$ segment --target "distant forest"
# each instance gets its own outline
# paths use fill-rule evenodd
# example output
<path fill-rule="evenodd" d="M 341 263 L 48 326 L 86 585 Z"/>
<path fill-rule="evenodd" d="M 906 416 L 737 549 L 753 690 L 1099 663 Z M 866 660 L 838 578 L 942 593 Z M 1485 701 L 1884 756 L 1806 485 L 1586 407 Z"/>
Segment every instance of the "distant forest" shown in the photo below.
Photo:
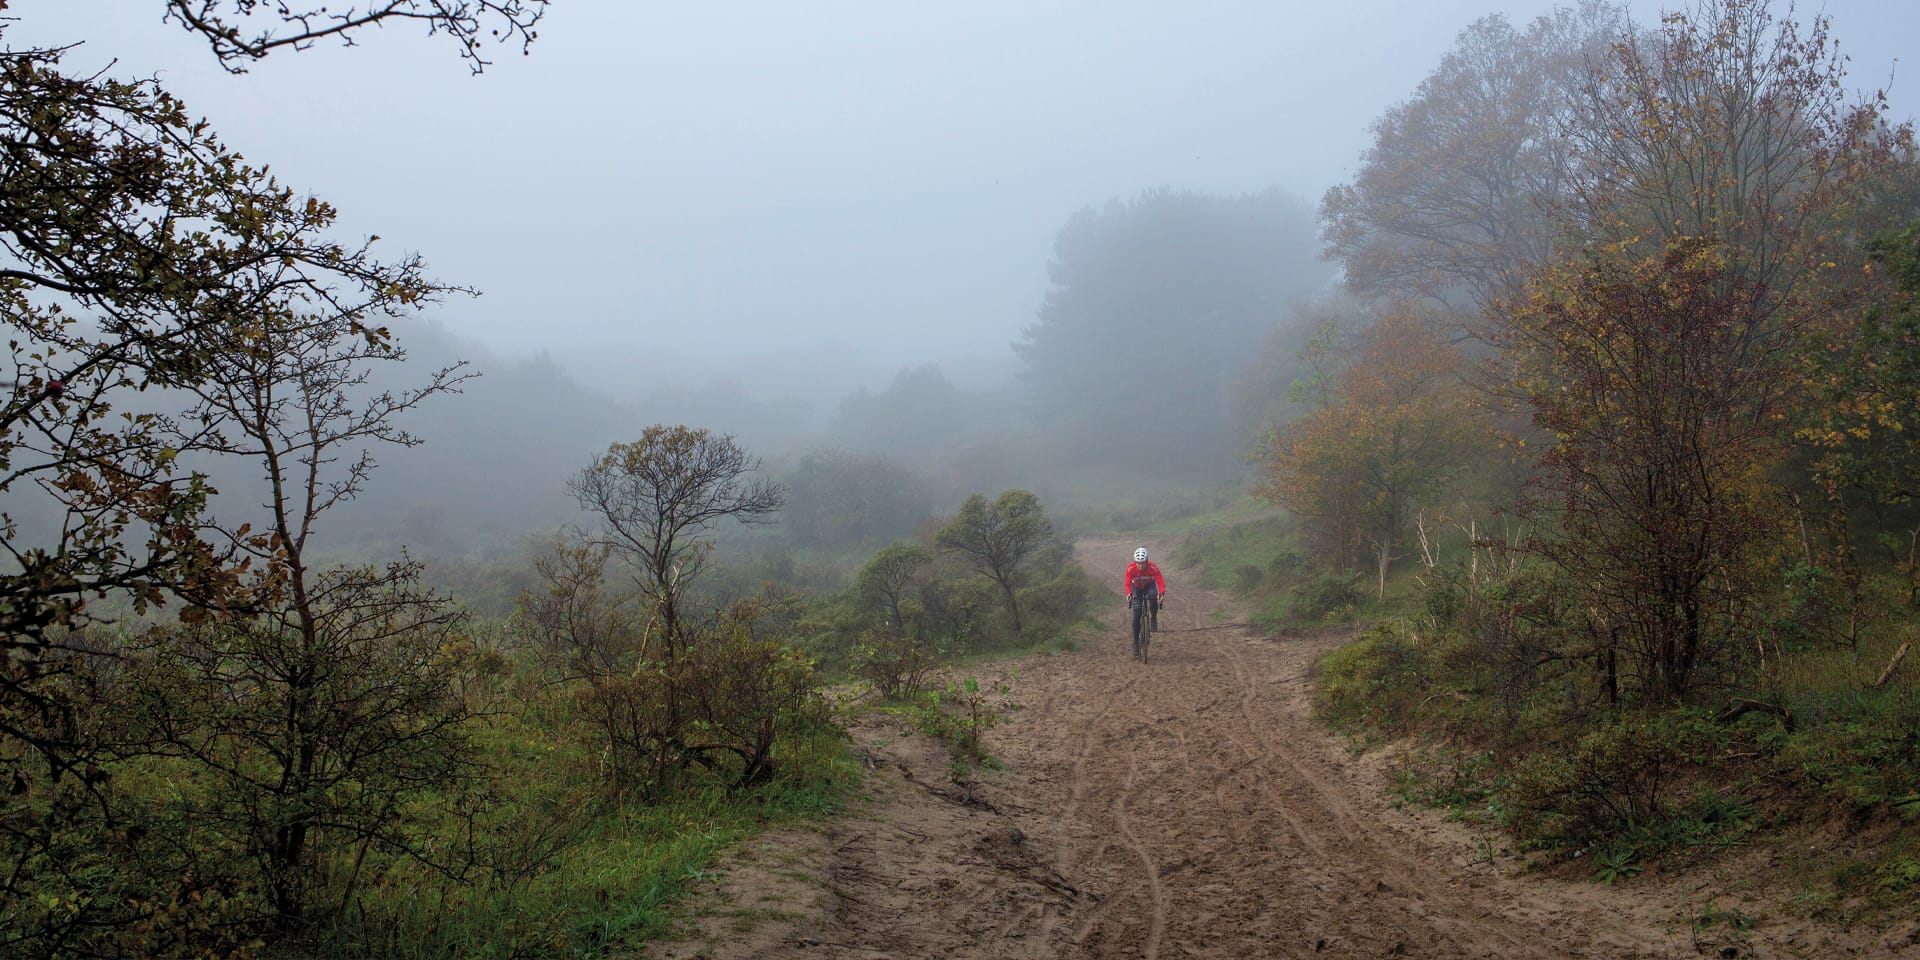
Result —
<path fill-rule="evenodd" d="M 1305 202 L 1280 193 L 1228 197 L 1157 189 L 1073 214 L 1062 228 L 1050 269 L 1052 288 L 1022 338 L 1006 346 L 1017 380 L 999 389 L 964 389 L 951 382 L 936 359 L 902 370 L 885 386 L 850 388 L 831 410 L 813 411 L 754 394 L 747 385 L 634 391 L 644 399 L 616 400 L 587 387 L 548 357 L 511 360 L 463 339 L 450 324 L 404 319 L 391 324 L 406 360 L 379 370 L 366 389 L 402 389 L 419 372 L 464 362 L 474 378 L 410 411 L 404 427 L 420 445 L 379 451 L 379 480 L 331 516 L 327 542 L 349 555 L 385 557 L 404 546 L 423 556 L 460 554 L 580 519 L 562 481 L 608 445 L 651 423 L 695 423 L 732 435 L 781 473 L 837 451 L 871 458 L 877 470 L 900 470 L 924 486 L 932 506 L 950 510 L 972 491 L 1025 485 L 1070 503 L 1113 494 L 1141 495 L 1196 485 L 1209 490 L 1242 484 L 1307 335 L 1306 308 L 1335 295 L 1333 269 L 1318 259 L 1313 212 Z M 253 477 L 216 463 L 208 468 L 222 492 L 215 505 L 246 500 Z"/>

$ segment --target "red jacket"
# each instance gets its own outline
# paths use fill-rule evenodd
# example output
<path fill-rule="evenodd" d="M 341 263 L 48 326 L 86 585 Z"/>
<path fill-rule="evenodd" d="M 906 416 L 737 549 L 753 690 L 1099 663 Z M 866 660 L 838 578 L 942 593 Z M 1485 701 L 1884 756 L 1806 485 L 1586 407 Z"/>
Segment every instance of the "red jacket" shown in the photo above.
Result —
<path fill-rule="evenodd" d="M 1150 559 L 1144 565 L 1136 562 L 1129 564 L 1123 577 L 1123 595 L 1130 595 L 1133 580 L 1138 575 L 1151 575 L 1155 581 L 1158 592 L 1164 594 L 1166 590 L 1165 580 L 1159 568 Z"/>

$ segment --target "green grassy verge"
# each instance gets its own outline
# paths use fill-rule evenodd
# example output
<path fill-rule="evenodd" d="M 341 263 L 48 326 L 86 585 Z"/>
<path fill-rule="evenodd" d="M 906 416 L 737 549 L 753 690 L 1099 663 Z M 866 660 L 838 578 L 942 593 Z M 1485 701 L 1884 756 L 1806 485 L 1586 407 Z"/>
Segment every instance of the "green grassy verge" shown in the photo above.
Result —
<path fill-rule="evenodd" d="M 1265 631 L 1363 622 L 1371 619 L 1411 614 L 1424 592 L 1420 572 L 1405 564 L 1391 572 L 1382 597 L 1376 580 L 1352 569 L 1331 569 L 1311 558 L 1299 521 L 1283 511 L 1248 497 L 1222 508 L 1165 525 L 1167 530 L 1181 534 L 1175 557 L 1197 571 L 1201 586 L 1228 591 L 1249 602 L 1251 622 Z"/>
<path fill-rule="evenodd" d="M 282 956 L 376 956 L 423 960 L 434 958 L 597 957 L 617 952 L 669 931 L 675 902 L 689 892 L 727 847 L 776 825 L 834 814 L 859 786 L 859 769 L 838 732 L 822 729 L 785 744 L 779 761 L 784 775 L 764 787 L 744 793 L 694 781 L 656 800 L 608 797 L 596 786 L 594 750 L 579 742 L 554 737 L 554 726 L 522 717 L 495 723 L 484 736 L 495 779 L 487 791 L 496 799 L 475 827 L 487 868 L 465 877 L 449 877 L 406 860 L 362 863 L 359 895 L 352 910 Z M 460 843 L 459 824 L 449 818 L 447 843 Z"/>

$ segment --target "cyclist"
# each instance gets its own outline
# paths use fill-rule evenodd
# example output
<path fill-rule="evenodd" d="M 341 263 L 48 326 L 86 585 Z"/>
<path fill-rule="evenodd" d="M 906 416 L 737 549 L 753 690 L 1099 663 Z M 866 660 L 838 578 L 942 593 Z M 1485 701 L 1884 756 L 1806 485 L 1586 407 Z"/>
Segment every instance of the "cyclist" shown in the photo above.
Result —
<path fill-rule="evenodd" d="M 1129 607 L 1142 600 L 1149 604 L 1153 628 L 1157 630 L 1157 614 L 1161 604 L 1161 599 L 1167 592 L 1164 577 L 1160 569 L 1149 558 L 1148 550 L 1142 545 L 1133 551 L 1133 560 L 1126 569 L 1123 579 L 1123 591 L 1128 598 Z"/>

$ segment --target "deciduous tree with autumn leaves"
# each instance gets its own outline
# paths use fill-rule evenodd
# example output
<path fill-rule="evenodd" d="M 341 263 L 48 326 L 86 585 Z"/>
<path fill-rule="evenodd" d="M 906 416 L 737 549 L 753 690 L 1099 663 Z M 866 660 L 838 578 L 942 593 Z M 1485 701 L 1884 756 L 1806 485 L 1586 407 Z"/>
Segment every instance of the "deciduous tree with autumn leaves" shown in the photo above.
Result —
<path fill-rule="evenodd" d="M 1462 460 L 1494 465 L 1525 444 L 1534 495 L 1502 505 L 1539 523 L 1529 545 L 1581 591 L 1593 655 L 1608 695 L 1683 700 L 1735 650 L 1766 660 L 1765 640 L 1740 634 L 1778 576 L 1768 560 L 1791 553 L 1843 581 L 1857 577 L 1845 493 L 1878 503 L 1860 484 L 1868 431 L 1886 437 L 1891 418 L 1874 375 L 1900 366 L 1867 362 L 1890 344 L 1884 271 L 1875 275 L 1866 238 L 1916 213 L 1912 131 L 1887 122 L 1883 96 L 1852 97 L 1824 17 L 1777 16 L 1765 0 L 1713 0 L 1640 27 L 1609 6 L 1589 3 L 1515 30 L 1496 18 L 1473 25 L 1415 98 L 1382 118 L 1360 174 L 1322 203 L 1330 252 L 1345 263 L 1350 290 L 1384 296 L 1438 295 L 1458 311 L 1470 300 L 1473 372 L 1449 358 L 1516 444 L 1462 443 L 1432 466 L 1404 465 L 1432 487 Z M 1368 401 L 1353 381 L 1393 376 L 1379 343 L 1367 343 L 1333 404 L 1282 429 L 1269 491 L 1357 545 L 1370 544 L 1384 572 L 1402 484 L 1382 481 L 1401 432 L 1375 428 L 1392 405 Z M 1464 117 L 1447 104 L 1476 96 L 1499 106 Z M 1420 341 L 1399 337 L 1396 352 L 1416 351 Z"/>
<path fill-rule="evenodd" d="M 1430 318 L 1403 304 L 1388 311 L 1352 344 L 1348 364 L 1337 374 L 1331 402 L 1283 427 L 1273 438 L 1269 477 L 1258 492 L 1313 521 L 1323 554 L 1353 563 L 1363 548 L 1374 558 L 1378 591 L 1383 597 L 1388 569 L 1407 540 L 1416 516 L 1439 505 L 1449 494 L 1475 444 L 1486 442 L 1480 409 L 1461 379 L 1461 353 L 1432 329 Z"/>
<path fill-rule="evenodd" d="M 1702 669 L 1748 637 L 1784 522 L 1783 499 L 1768 471 L 1784 451 L 1782 422 L 1792 398 L 1785 351 L 1755 349 L 1751 330 L 1759 286 L 1732 276 L 1722 248 L 1697 241 L 1650 260 L 1607 249 L 1584 263 L 1538 278 L 1525 299 L 1508 307 L 1510 347 L 1519 358 L 1515 385 L 1550 442 L 1540 460 L 1540 508 L 1558 520 L 1554 532 L 1532 540 L 1532 548 L 1566 572 L 1585 614 L 1606 697 L 1617 701 L 1623 688 L 1658 702 L 1684 698 L 1700 680 Z"/>
<path fill-rule="evenodd" d="M 311 567 L 305 535 L 319 514 L 354 495 L 373 463 L 366 455 L 334 464 L 342 446 L 407 440 L 387 419 L 452 382 L 435 376 L 420 394 L 365 390 L 367 366 L 402 357 L 383 323 L 460 289 L 428 278 L 418 255 L 380 256 L 375 239 L 338 240 L 335 210 L 238 155 L 158 81 L 69 70 L 67 46 L 0 49 L 0 320 L 7 328 L 10 387 L 0 412 L 0 546 L 0 774 L 9 785 L 0 813 L 0 953 L 25 956 L 247 953 L 256 938 L 306 922 L 322 855 L 352 842 L 407 844 L 416 792 L 461 764 L 464 710 L 449 702 L 441 645 L 457 635 L 458 616 L 415 585 L 416 566 L 324 571 Z M 546 0 L 387 0 L 350 9 L 233 0 L 166 0 L 149 8 L 204 40 L 227 68 L 389 23 L 451 36 L 476 71 L 493 41 L 529 42 Z M 221 456 L 257 465 L 270 488 L 259 510 L 214 504 L 204 465 Z M 121 786 L 143 774 L 198 786 L 148 794 Z M 165 605 L 181 612 L 178 625 L 128 623 Z M 0 40 L 18 17 L 0 0 Z"/>
<path fill-rule="evenodd" d="M 1604 4 L 1586 4 L 1513 30 L 1497 19 L 1477 23 L 1411 100 L 1384 116 L 1358 176 L 1323 202 L 1324 236 L 1355 295 L 1441 300 L 1467 339 L 1472 373 L 1450 358 L 1500 429 L 1456 454 L 1481 465 L 1512 462 L 1521 495 L 1475 502 L 1515 520 L 1496 543 L 1498 573 L 1463 592 L 1447 572 L 1425 579 L 1427 603 L 1402 634 L 1374 633 L 1333 659 L 1324 696 L 1335 714 L 1364 715 L 1385 690 L 1407 691 L 1451 741 L 1467 731 L 1492 751 L 1443 773 L 1486 789 L 1524 843 L 1594 846 L 1614 865 L 1683 847 L 1646 824 L 1708 824 L 1728 782 L 1753 773 L 1786 800 L 1742 792 L 1740 802 L 1786 810 L 1828 798 L 1881 823 L 1910 811 L 1920 792 L 1920 758 L 1911 745 L 1920 696 L 1909 653 L 1920 640 L 1920 519 L 1915 297 L 1920 281 L 1920 151 L 1881 93 L 1853 94 L 1824 15 L 1801 19 L 1767 0 L 1699 0 L 1643 26 Z M 1356 382 L 1393 379 L 1416 341 L 1400 338 L 1397 355 L 1372 356 L 1343 373 L 1325 406 L 1283 427 L 1265 491 L 1357 547 L 1367 527 L 1391 531 L 1383 468 L 1399 448 L 1390 402 L 1365 402 Z M 1414 469 L 1436 484 L 1456 462 Z"/>

